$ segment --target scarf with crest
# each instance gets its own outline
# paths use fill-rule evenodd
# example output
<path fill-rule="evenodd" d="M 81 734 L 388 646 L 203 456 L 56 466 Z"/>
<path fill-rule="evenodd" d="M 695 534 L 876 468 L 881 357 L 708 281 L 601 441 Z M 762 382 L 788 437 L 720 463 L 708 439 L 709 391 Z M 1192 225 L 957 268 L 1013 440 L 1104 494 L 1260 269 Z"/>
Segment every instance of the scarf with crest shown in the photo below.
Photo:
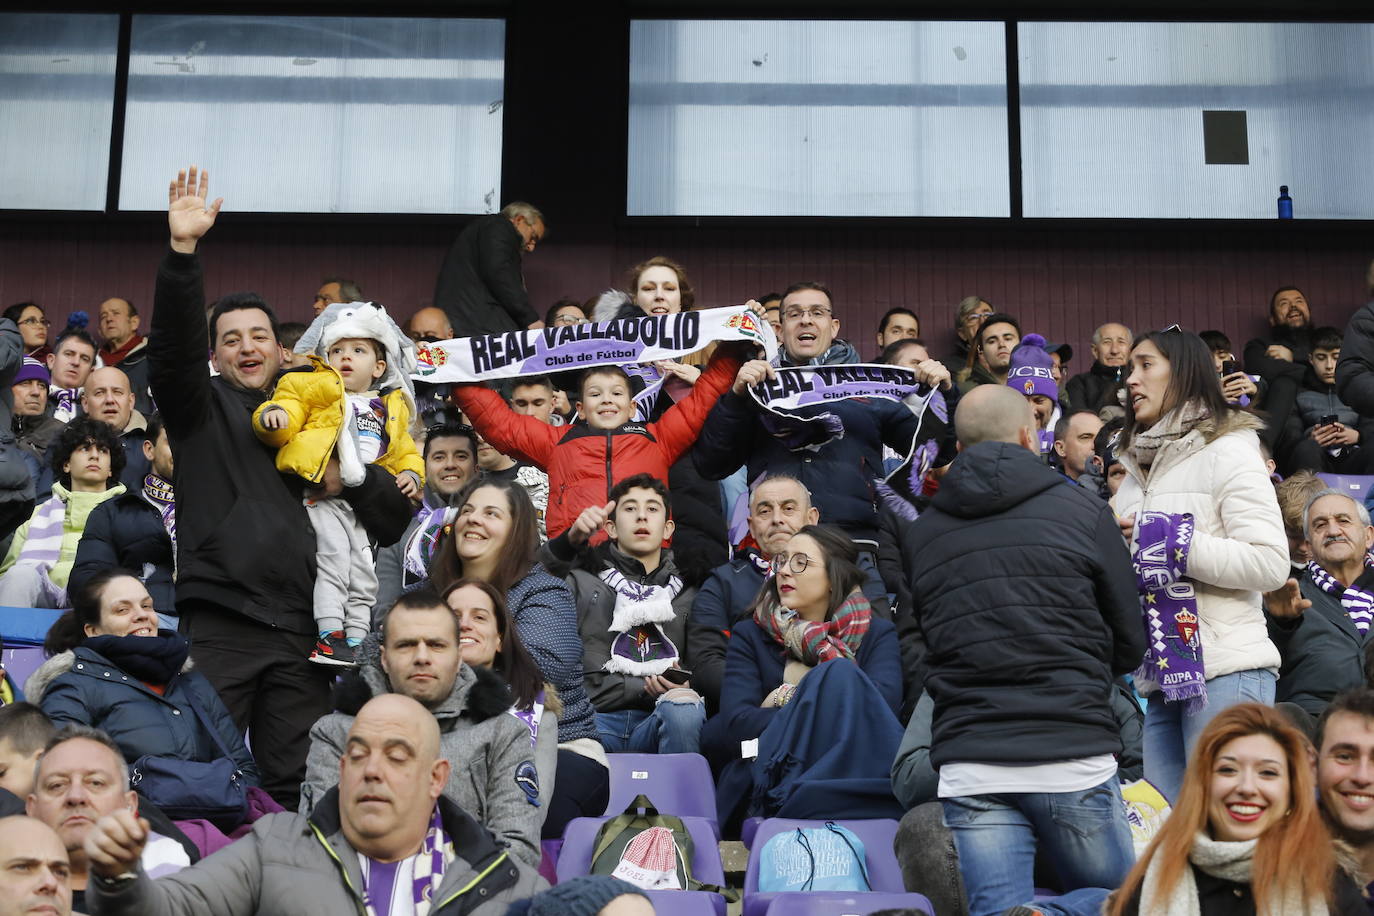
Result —
<path fill-rule="evenodd" d="M 1132 558 L 1147 636 L 1146 655 L 1136 677 L 1160 688 L 1167 702 L 1183 701 L 1190 713 L 1207 706 L 1207 692 L 1196 596 L 1193 585 L 1186 577 L 1194 520 L 1192 514 L 1174 514 L 1142 510 L 1138 513 L 1135 529 L 1135 550 Z"/>
<path fill-rule="evenodd" d="M 1367 634 L 1374 615 L 1374 595 L 1360 589 L 1353 584 L 1349 587 L 1344 586 L 1313 560 L 1308 562 L 1307 568 L 1313 580 L 1323 591 L 1339 600 L 1361 635 Z M 1367 553 L 1364 559 L 1365 569 L 1371 568 L 1374 564 Z"/>
<path fill-rule="evenodd" d="M 762 603 L 755 611 L 754 620 L 763 631 L 787 650 L 790 656 L 810 666 L 837 658 L 854 658 L 871 624 L 871 609 L 867 598 L 856 588 L 828 620 L 821 622 L 808 621 L 774 600 Z"/>
<path fill-rule="evenodd" d="M 602 668 L 609 672 L 637 676 L 658 675 L 678 663 L 680 652 L 664 632 L 661 625 L 674 619 L 673 601 L 683 588 L 681 579 L 673 574 L 664 585 L 653 585 L 631 581 L 612 565 L 601 572 L 599 578 L 615 592 L 615 605 L 609 630 L 613 635 L 609 658 Z"/>
<path fill-rule="evenodd" d="M 364 897 L 367 916 L 429 916 L 446 867 L 455 857 L 452 841 L 444 829 L 438 804 L 435 804 L 430 826 L 420 849 L 415 855 L 393 863 L 382 863 L 358 853 L 363 879 Z"/>

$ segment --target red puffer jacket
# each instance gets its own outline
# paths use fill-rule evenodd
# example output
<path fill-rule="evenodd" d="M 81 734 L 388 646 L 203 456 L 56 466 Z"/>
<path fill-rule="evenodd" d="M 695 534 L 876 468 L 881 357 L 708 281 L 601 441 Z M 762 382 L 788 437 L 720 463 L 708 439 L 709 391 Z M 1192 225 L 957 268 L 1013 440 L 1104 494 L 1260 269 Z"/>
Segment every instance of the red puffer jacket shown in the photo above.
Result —
<path fill-rule="evenodd" d="M 614 483 L 639 473 L 647 473 L 666 482 L 670 465 L 692 446 L 712 406 L 733 382 L 742 363 L 724 347 L 718 347 L 690 394 L 667 410 L 656 423 L 629 423 L 612 430 L 594 429 L 581 422 L 556 428 L 530 416 L 516 414 L 497 393 L 479 384 L 455 384 L 452 396 L 479 434 L 500 452 L 518 460 L 524 460 L 546 471 L 549 477 L 549 496 L 545 522 L 550 539 L 566 531 L 586 507 L 604 504 Z"/>

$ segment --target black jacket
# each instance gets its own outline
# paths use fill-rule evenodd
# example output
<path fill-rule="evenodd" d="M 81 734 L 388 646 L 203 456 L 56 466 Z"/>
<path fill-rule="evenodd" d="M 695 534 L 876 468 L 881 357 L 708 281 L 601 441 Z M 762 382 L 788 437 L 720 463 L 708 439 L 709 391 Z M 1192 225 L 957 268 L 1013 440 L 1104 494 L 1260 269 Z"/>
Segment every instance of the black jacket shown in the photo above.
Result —
<path fill-rule="evenodd" d="M 522 329 L 541 318 L 529 304 L 521 269 L 524 240 L 510 220 L 498 214 L 480 217 L 468 224 L 458 236 L 445 258 L 436 282 L 434 305 L 444 310 L 448 315 L 455 334 L 459 337 L 505 332 Z"/>
<path fill-rule="evenodd" d="M 1374 302 L 1370 302 L 1357 310 L 1351 318 L 1344 334 L 1336 376 L 1337 391 L 1342 401 L 1363 416 L 1374 416 Z"/>
<path fill-rule="evenodd" d="M 1301 595 L 1313 604 L 1294 621 L 1267 617 L 1270 638 L 1279 650 L 1282 660 L 1274 702 L 1293 702 L 1315 718 L 1319 718 L 1335 694 L 1365 684 L 1365 650 L 1374 639 L 1374 634 L 1361 634 L 1340 601 L 1317 586 L 1308 572 L 1304 571 L 1300 580 Z M 1366 569 L 1354 584 L 1363 591 L 1374 591 L 1374 570 Z"/>
<path fill-rule="evenodd" d="M 965 450 L 954 461 L 930 507 L 916 522 L 904 548 L 914 609 L 928 646 L 925 687 L 935 703 L 932 760 L 936 766 L 950 762 L 1031 764 L 1120 752 L 1123 747 L 1109 701 L 1114 677 L 1136 669 L 1144 653 L 1145 637 L 1129 555 L 1110 509 L 1102 501 L 1070 483 L 1023 447 L 987 441 Z"/>
<path fill-rule="evenodd" d="M 1246 343 L 1243 353 L 1245 370 L 1269 381 L 1282 373 L 1287 366 L 1307 363 L 1311 348 L 1312 327 L 1294 328 L 1282 325 L 1270 328 L 1269 336 L 1250 340 Z M 1294 359 L 1290 362 L 1266 355 L 1267 349 L 1273 345 L 1286 346 L 1292 353 Z"/>
<path fill-rule="evenodd" d="M 148 590 L 158 612 L 168 615 L 176 615 L 173 551 L 172 544 L 159 512 L 143 496 L 140 489 L 103 502 L 90 513 L 77 552 L 68 585 L 69 591 L 75 593 L 94 575 L 111 567 L 125 568 L 137 574 Z"/>
<path fill-rule="evenodd" d="M 265 400 L 265 392 L 243 390 L 207 373 L 205 359 L 208 333 L 199 256 L 169 251 L 158 268 L 148 349 L 150 386 L 161 411 L 173 453 L 178 526 L 177 604 L 181 614 L 191 606 L 207 604 L 289 632 L 316 634 L 312 611 L 316 565 L 314 535 L 302 503 L 302 480 L 277 473 L 274 452 L 258 440 L 251 426 L 251 412 Z M 411 519 L 410 505 L 386 471 L 372 463 L 363 484 L 343 493 L 369 534 L 384 547 L 397 541 Z"/>
<path fill-rule="evenodd" d="M 1071 409 L 1097 411 L 1107 405 L 1118 405 L 1117 391 L 1124 386 L 1129 366 L 1109 367 L 1094 361 L 1089 370 L 1075 375 L 1068 380 L 1065 390 Z"/>

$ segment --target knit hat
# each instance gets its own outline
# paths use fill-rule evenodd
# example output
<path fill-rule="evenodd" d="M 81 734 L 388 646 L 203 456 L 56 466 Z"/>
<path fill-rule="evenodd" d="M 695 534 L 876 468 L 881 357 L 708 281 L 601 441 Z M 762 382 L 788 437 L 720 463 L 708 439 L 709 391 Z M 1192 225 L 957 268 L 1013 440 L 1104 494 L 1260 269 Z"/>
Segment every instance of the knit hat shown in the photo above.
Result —
<path fill-rule="evenodd" d="M 16 385 L 22 382 L 35 379 L 40 380 L 47 384 L 51 384 L 51 376 L 47 367 L 41 361 L 25 356 L 21 367 L 12 381 L 12 385 Z"/>
<path fill-rule="evenodd" d="M 590 875 L 577 877 L 561 882 L 552 888 L 524 901 L 513 904 L 505 916 L 592 916 L 617 897 L 627 894 L 645 896 L 640 889 L 625 881 L 609 876 Z"/>
<path fill-rule="evenodd" d="M 1052 358 L 1045 348 L 1046 340 L 1039 335 L 1034 333 L 1023 336 L 1020 345 L 1012 352 L 1006 385 L 1027 396 L 1043 395 L 1057 401 L 1059 394 L 1052 372 Z"/>

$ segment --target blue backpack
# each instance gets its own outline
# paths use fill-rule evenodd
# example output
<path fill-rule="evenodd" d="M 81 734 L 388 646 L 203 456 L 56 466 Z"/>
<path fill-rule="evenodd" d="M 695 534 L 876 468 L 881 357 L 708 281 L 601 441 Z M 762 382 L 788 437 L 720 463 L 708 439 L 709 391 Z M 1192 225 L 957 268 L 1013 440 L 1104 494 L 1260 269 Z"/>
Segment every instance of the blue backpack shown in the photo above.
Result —
<path fill-rule="evenodd" d="M 771 837 L 761 851 L 756 887 L 760 893 L 822 891 L 871 891 L 871 885 L 867 874 L 864 844 L 853 832 L 828 820 L 822 828 L 797 828 Z"/>

